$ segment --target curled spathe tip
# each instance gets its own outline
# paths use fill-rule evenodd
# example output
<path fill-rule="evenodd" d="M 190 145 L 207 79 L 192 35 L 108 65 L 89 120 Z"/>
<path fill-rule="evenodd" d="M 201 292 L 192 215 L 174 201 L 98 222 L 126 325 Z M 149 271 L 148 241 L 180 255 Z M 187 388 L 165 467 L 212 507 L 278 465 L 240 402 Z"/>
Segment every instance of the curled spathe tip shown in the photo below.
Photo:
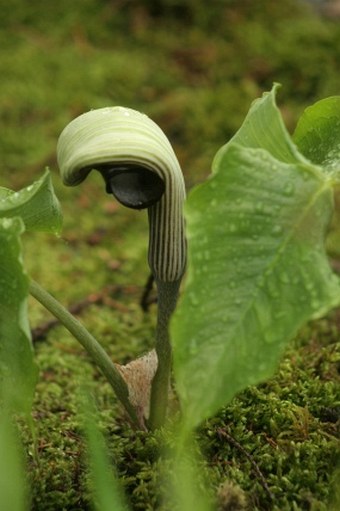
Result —
<path fill-rule="evenodd" d="M 185 198 L 185 186 L 180 165 L 169 141 L 159 126 L 143 113 L 124 107 L 108 107 L 90 111 L 79 116 L 68 124 L 59 137 L 57 149 L 58 163 L 63 181 L 66 185 L 73 186 L 81 183 L 93 169 L 99 171 L 103 176 L 107 191 L 112 194 L 125 206 L 136 209 L 148 208 L 150 230 L 149 253 L 148 259 L 151 270 L 155 278 L 161 281 L 168 282 L 179 280 L 184 273 L 186 257 L 186 248 L 184 232 L 183 205 Z"/>

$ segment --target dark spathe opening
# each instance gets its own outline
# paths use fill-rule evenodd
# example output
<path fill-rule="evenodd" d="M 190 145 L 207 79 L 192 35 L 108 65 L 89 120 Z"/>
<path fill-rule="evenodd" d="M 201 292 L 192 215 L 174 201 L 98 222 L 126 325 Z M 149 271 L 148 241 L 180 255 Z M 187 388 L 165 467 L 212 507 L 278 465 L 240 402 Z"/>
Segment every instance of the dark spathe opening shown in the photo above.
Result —
<path fill-rule="evenodd" d="M 121 164 L 114 167 L 102 166 L 98 168 L 105 180 L 107 193 L 112 193 L 120 203 L 127 207 L 135 209 L 142 209 L 147 208 L 158 202 L 162 196 L 165 190 L 165 183 L 156 173 L 142 166 L 136 165 L 125 165 Z"/>

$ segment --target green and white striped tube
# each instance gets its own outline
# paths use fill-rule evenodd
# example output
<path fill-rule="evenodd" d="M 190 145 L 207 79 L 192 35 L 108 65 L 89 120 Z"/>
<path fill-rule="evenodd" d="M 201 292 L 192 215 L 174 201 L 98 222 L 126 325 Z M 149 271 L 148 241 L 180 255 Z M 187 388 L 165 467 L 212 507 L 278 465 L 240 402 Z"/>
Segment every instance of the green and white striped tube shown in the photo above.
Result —
<path fill-rule="evenodd" d="M 69 123 L 60 135 L 57 148 L 58 162 L 64 184 L 72 186 L 81 183 L 92 169 L 100 170 L 105 179 L 105 169 L 123 168 L 124 166 L 150 170 L 159 176 L 165 184 L 165 190 L 159 201 L 148 207 L 150 236 L 148 261 L 156 281 L 169 282 L 180 280 L 184 272 L 186 260 L 186 248 L 184 231 L 183 204 L 185 197 L 185 187 L 181 169 L 171 145 L 162 130 L 147 116 L 134 110 L 122 107 L 109 107 L 90 111 L 78 117 Z"/>

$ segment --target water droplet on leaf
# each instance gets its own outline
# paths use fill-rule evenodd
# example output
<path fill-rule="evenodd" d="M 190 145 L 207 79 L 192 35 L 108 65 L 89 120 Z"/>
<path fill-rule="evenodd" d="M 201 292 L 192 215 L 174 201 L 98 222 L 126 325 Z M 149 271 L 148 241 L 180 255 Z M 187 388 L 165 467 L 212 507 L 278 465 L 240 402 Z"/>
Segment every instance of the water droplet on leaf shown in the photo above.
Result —
<path fill-rule="evenodd" d="M 280 236 L 278 235 L 282 234 L 283 230 L 282 226 L 281 226 L 277 224 L 277 225 L 274 226 L 272 230 L 272 234 L 275 236 Z"/>
<path fill-rule="evenodd" d="M 293 183 L 287 183 L 283 189 L 283 193 L 287 196 L 292 196 L 294 192 L 294 187 Z"/>

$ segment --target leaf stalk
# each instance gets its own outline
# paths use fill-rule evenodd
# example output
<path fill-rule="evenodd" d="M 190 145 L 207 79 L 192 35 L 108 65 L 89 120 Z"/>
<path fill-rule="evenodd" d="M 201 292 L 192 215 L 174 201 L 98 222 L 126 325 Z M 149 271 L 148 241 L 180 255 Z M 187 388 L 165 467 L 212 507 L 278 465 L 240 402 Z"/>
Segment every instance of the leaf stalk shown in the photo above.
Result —
<path fill-rule="evenodd" d="M 127 386 L 124 380 L 115 365 L 112 361 L 109 356 L 100 344 L 74 316 L 64 307 L 49 293 L 33 280 L 31 280 L 29 290 L 31 295 L 56 317 L 84 348 L 107 379 L 114 391 L 117 397 L 124 407 L 133 423 L 133 424 L 138 425 L 137 417 L 134 409 L 129 400 L 129 394 Z"/>

